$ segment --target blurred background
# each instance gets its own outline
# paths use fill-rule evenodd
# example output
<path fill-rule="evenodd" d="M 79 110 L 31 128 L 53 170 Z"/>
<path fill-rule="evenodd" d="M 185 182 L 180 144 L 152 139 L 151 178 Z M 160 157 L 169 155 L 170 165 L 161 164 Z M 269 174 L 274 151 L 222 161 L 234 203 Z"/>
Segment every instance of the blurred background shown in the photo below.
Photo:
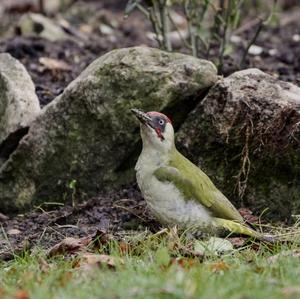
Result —
<path fill-rule="evenodd" d="M 211 60 L 217 65 L 220 74 L 226 76 L 239 69 L 256 67 L 283 80 L 292 82 L 299 85 L 300 81 L 300 2 L 296 0 L 267 1 L 259 0 L 181 0 L 174 1 L 166 0 L 93 0 L 86 1 L 74 0 L 0 0 L 0 52 L 8 52 L 24 64 L 32 77 L 41 105 L 44 106 L 56 97 L 94 59 L 113 49 L 132 46 L 143 46 L 157 47 L 170 51 L 180 52 Z"/>

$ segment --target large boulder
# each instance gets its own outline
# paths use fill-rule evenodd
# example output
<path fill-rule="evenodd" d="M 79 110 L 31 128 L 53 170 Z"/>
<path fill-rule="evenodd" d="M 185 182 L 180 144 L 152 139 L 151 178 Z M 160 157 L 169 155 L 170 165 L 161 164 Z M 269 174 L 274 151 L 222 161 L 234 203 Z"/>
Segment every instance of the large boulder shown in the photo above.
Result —
<path fill-rule="evenodd" d="M 216 67 L 210 62 L 181 54 L 163 52 L 157 49 L 136 47 L 125 49 L 115 50 L 97 59 L 74 81 L 66 89 L 62 95 L 58 97 L 44 109 L 43 113 L 34 121 L 28 133 L 21 141 L 18 147 L 10 156 L 0 170 L 0 210 L 5 212 L 19 210 L 27 206 L 45 201 L 79 200 L 97 194 L 100 190 L 112 188 L 134 178 L 132 169 L 140 150 L 138 123 L 131 113 L 130 108 L 134 107 L 146 110 L 160 110 L 172 114 L 177 121 L 176 126 L 181 123 L 188 113 L 195 105 L 205 90 L 217 81 Z"/>
<path fill-rule="evenodd" d="M 27 128 L 40 112 L 39 101 L 35 93 L 35 88 L 31 79 L 24 66 L 17 60 L 7 53 L 2 53 L 0 56 L 0 164 L 1 166 L 1 161 L 6 154 L 7 149 L 9 146 L 7 140 L 10 135 Z M 4 147 L 4 141 L 6 141 L 5 145 Z"/>
<path fill-rule="evenodd" d="M 204 170 L 213 180 L 220 189 L 238 206 L 248 206 L 258 214 L 265 212 L 266 216 L 278 219 L 290 219 L 291 214 L 300 214 L 300 153 L 299 149 L 300 135 L 300 88 L 292 84 L 280 81 L 256 69 L 250 69 L 234 73 L 227 78 L 219 80 L 210 90 L 206 97 L 189 116 L 177 135 L 177 139 L 182 151 Z"/>

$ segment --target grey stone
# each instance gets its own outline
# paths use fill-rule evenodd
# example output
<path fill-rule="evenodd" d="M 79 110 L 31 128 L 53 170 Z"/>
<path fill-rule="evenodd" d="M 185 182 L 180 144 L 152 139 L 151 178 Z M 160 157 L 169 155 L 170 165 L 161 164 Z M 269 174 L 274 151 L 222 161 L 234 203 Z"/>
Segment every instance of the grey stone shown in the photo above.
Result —
<path fill-rule="evenodd" d="M 181 54 L 163 52 L 157 49 L 136 47 L 124 49 L 115 50 L 97 59 L 74 81 L 66 89 L 63 94 L 49 104 L 31 126 L 29 132 L 21 141 L 18 147 L 0 169 L 0 210 L 4 212 L 17 210 L 46 201 L 54 201 L 79 200 L 95 195 L 104 189 L 110 189 L 134 179 L 133 167 L 140 150 L 140 141 L 137 121 L 130 111 L 133 107 L 143 109 L 147 111 L 154 110 L 164 111 L 174 116 L 175 126 L 179 125 L 201 97 L 201 94 L 217 80 L 216 67 L 210 62 Z"/>
<path fill-rule="evenodd" d="M 22 128 L 29 126 L 31 122 L 35 119 L 40 112 L 40 108 L 38 99 L 35 93 L 35 88 L 31 79 L 24 66 L 17 60 L 7 53 L 2 53 L 0 56 L 0 144 L 12 133 Z"/>
<path fill-rule="evenodd" d="M 300 117 L 300 88 L 290 83 L 280 81 L 257 69 L 250 69 L 234 73 L 227 78 L 221 79 L 212 87 L 206 97 L 189 116 L 178 133 L 177 140 L 181 146 L 181 150 L 205 171 L 217 185 L 236 206 L 243 206 L 250 207 L 257 215 L 265 211 L 264 217 L 279 219 L 291 219 L 291 214 L 300 214 L 300 158 L 299 145 L 300 135 L 299 131 Z"/>

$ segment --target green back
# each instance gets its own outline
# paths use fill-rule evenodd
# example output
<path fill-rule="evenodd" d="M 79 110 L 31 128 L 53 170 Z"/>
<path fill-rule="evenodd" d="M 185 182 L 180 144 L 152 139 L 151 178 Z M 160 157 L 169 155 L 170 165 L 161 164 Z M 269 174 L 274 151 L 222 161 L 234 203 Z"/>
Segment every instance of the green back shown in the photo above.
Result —
<path fill-rule="evenodd" d="M 175 149 L 174 150 L 171 155 L 170 161 L 168 166 L 157 169 L 154 174 L 160 181 L 169 181 L 175 184 L 175 185 L 184 195 L 187 200 L 194 199 L 206 207 L 212 214 L 215 217 L 243 222 L 243 218 L 232 204 L 215 186 L 207 175 L 187 159 Z"/>

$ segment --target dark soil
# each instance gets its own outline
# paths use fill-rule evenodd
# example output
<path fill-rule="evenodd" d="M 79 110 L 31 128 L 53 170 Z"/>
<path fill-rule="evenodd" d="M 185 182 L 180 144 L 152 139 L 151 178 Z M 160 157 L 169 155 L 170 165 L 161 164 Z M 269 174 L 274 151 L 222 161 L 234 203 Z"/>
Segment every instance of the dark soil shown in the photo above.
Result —
<path fill-rule="evenodd" d="M 139 45 L 156 46 L 156 42 L 147 38 L 146 33 L 151 31 L 151 26 L 139 12 L 132 13 L 129 18 L 124 19 L 123 14 L 124 8 L 127 1 L 123 0 L 81 1 L 73 1 L 68 8 L 61 12 L 61 16 L 70 24 L 70 41 L 51 42 L 44 39 L 21 36 L 17 24 L 24 11 L 38 11 L 34 1 L 26 0 L 4 0 L 1 5 L 4 11 L 0 23 L 0 52 L 8 52 L 22 62 L 26 67 L 34 81 L 41 106 L 45 106 L 61 93 L 68 84 L 92 61 L 112 49 Z M 77 207 L 67 206 L 60 207 L 47 205 L 36 207 L 34 211 L 28 214 L 15 217 L 7 220 L 4 215 L 0 216 L 0 221 L 3 227 L 0 237 L 0 257 L 8 258 L 13 248 L 17 251 L 36 244 L 47 247 L 57 242 L 66 236 L 81 236 L 94 233 L 99 228 L 114 231 L 132 229 L 142 229 L 146 226 L 157 230 L 157 225 L 149 215 L 136 185 L 131 185 L 109 194 L 103 194 L 84 203 L 80 203 Z M 255 44 L 263 48 L 261 55 L 249 55 L 245 62 L 245 68 L 252 67 L 257 67 L 285 81 L 289 81 L 300 85 L 300 11 L 287 11 L 281 15 L 281 26 L 264 28 Z M 244 29 L 237 33 L 242 41 L 231 55 L 225 58 L 224 75 L 228 75 L 237 69 L 245 41 L 251 39 L 256 30 L 256 26 L 248 26 L 246 19 Z M 66 63 L 71 67 L 67 70 L 50 69 L 41 64 L 41 57 L 58 59 Z M 112 34 L 103 34 L 99 29 L 99 24 L 108 24 L 112 29 Z"/>
<path fill-rule="evenodd" d="M 35 208 L 32 212 L 8 219 L 2 214 L 2 223 L 0 218 L 0 223 L 2 226 L 2 231 L 0 231 L 0 259 L 7 259 L 11 258 L 13 253 L 17 254 L 26 248 L 30 248 L 35 245 L 47 248 L 57 243 L 65 237 L 82 237 L 88 235 L 92 235 L 98 230 L 114 233 L 131 230 L 139 231 L 147 228 L 153 231 L 157 231 L 160 225 L 151 217 L 136 185 L 125 186 L 127 187 L 114 192 L 96 197 L 72 207 L 71 205 L 63 206 L 53 204 L 52 208 L 50 203 Z"/>

